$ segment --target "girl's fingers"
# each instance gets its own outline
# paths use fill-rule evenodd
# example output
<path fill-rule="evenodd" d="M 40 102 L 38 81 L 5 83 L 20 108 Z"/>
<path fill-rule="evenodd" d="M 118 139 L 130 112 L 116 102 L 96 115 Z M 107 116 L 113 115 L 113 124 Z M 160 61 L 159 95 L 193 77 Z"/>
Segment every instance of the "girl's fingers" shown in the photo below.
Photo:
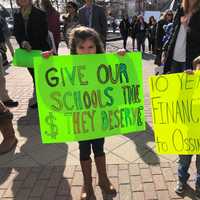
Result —
<path fill-rule="evenodd" d="M 117 52 L 118 55 L 123 56 L 126 54 L 126 50 L 124 49 L 119 49 Z"/>

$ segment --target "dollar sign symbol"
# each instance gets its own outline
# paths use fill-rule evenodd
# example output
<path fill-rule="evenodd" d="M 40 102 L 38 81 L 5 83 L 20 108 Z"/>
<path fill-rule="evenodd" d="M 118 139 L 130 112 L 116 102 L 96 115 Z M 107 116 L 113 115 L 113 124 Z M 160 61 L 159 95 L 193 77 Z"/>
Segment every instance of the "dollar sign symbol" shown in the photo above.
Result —
<path fill-rule="evenodd" d="M 45 131 L 45 134 L 48 136 L 52 137 L 53 139 L 57 139 L 56 138 L 58 134 L 58 127 L 57 127 L 55 122 L 56 120 L 56 119 L 51 111 L 50 113 L 49 111 L 49 115 L 45 118 L 46 123 L 50 126 L 50 132 Z"/>

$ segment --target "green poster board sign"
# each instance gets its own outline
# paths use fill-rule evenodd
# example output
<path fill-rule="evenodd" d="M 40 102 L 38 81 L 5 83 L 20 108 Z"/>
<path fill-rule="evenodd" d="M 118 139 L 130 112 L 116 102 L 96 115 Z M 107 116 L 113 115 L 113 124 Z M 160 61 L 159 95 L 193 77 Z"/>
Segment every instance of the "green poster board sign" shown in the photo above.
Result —
<path fill-rule="evenodd" d="M 36 89 L 39 111 L 40 124 L 42 135 L 42 139 L 43 143 L 56 143 L 70 141 L 79 141 L 98 138 L 120 134 L 122 134 L 145 130 L 144 107 L 144 101 L 142 81 L 142 71 L 141 54 L 139 53 L 128 53 L 124 56 L 120 56 L 116 54 L 79 55 L 67 56 L 52 56 L 48 59 L 42 58 L 38 58 L 34 59 L 34 68 L 36 83 Z"/>
<path fill-rule="evenodd" d="M 16 49 L 15 52 L 13 60 L 13 65 L 16 66 L 21 67 L 34 68 L 34 58 L 37 57 L 41 57 L 41 51 L 37 50 L 33 50 L 29 51 L 22 49 L 18 48 L 20 49 Z"/>

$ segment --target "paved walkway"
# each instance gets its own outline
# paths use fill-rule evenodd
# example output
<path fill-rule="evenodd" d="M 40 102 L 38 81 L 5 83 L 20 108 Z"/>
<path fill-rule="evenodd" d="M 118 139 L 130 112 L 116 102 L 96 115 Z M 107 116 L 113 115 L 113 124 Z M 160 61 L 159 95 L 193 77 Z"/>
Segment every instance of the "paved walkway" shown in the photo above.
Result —
<path fill-rule="evenodd" d="M 76 200 L 79 199 L 82 177 L 79 164 L 79 152 L 77 143 L 57 144 L 45 145 L 41 144 L 40 133 L 38 125 L 37 111 L 28 109 L 28 103 L 32 96 L 32 81 L 26 69 L 10 67 L 7 71 L 7 85 L 10 95 L 15 99 L 19 101 L 19 106 L 10 110 L 14 113 L 14 118 L 13 122 L 19 142 L 15 150 L 7 155 L 0 156 L 0 199 L 34 200 L 43 199 L 53 200 L 70 199 Z M 150 109 L 148 83 L 148 76 L 152 74 L 154 69 L 153 62 L 150 55 L 145 55 L 143 63 L 143 73 L 145 100 L 145 104 L 146 124 L 147 130 L 144 132 L 106 138 L 105 148 L 107 161 L 108 174 L 118 191 L 117 197 L 113 198 L 109 198 L 103 197 L 97 184 L 97 176 L 95 166 L 93 170 L 94 187 L 97 196 L 97 200 L 108 199 L 120 200 L 165 199 L 195 199 L 192 195 L 194 186 L 194 162 L 191 168 L 191 176 L 189 184 L 191 185 L 184 197 L 177 196 L 174 192 L 176 181 L 177 156 L 171 155 L 157 155 L 155 151 L 154 137 L 153 137 L 151 113 Z M 108 50 L 112 51 L 122 45 L 122 41 L 117 41 L 108 43 Z M 62 44 L 59 52 L 62 54 L 67 51 Z M 131 47 L 130 40 L 129 47 Z"/>

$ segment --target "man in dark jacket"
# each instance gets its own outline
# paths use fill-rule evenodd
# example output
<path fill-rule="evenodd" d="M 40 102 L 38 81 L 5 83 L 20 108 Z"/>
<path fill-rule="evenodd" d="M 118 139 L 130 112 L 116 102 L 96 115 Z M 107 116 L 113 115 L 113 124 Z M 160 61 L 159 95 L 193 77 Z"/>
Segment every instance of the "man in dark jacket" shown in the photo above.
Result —
<path fill-rule="evenodd" d="M 41 10 L 37 8 L 32 5 L 32 0 L 17 0 L 17 3 L 20 8 L 18 12 L 14 14 L 14 34 L 18 43 L 20 47 L 25 49 L 28 51 L 35 50 L 39 50 L 44 51 L 49 50 L 49 46 L 47 41 L 48 33 L 48 26 L 46 14 Z M 29 68 L 28 69 L 32 77 L 34 83 L 34 74 L 33 69 Z M 37 105 L 38 104 L 34 103 L 31 107 L 36 109 Z"/>
<path fill-rule="evenodd" d="M 93 28 L 94 29 L 99 33 L 102 40 L 105 46 L 106 42 L 107 26 L 107 20 L 104 9 L 101 6 L 94 4 L 92 0 L 85 0 L 85 5 L 79 9 L 79 20 L 81 25 Z"/>

